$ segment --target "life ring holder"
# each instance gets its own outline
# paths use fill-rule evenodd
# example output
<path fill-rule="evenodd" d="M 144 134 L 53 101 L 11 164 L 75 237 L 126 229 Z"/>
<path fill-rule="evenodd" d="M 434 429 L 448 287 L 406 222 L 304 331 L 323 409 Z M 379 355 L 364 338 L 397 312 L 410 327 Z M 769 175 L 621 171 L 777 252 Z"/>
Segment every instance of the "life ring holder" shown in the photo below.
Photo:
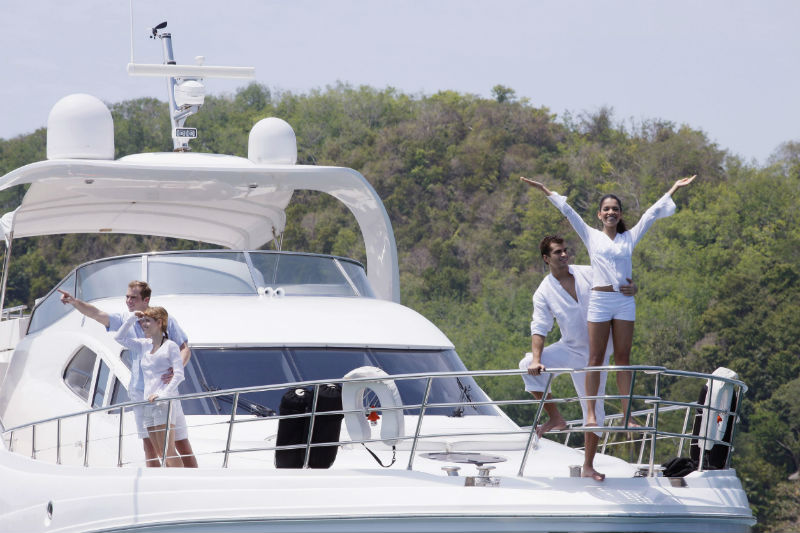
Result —
<path fill-rule="evenodd" d="M 395 451 L 398 440 L 404 436 L 405 423 L 403 409 L 392 409 L 402 407 L 403 403 L 396 385 L 382 369 L 371 366 L 363 366 L 350 371 L 344 376 L 345 380 L 353 379 L 374 378 L 369 380 L 359 381 L 346 381 L 342 383 L 342 406 L 344 411 L 351 411 L 344 413 L 345 424 L 351 440 L 356 442 L 372 439 L 371 428 L 364 411 L 363 401 L 365 389 L 370 389 L 379 398 L 382 410 L 381 440 Z M 384 465 L 368 447 L 367 449 L 382 466 L 391 466 L 394 462 L 394 453 L 391 465 Z"/>
<path fill-rule="evenodd" d="M 731 383 L 719 380 L 713 382 L 710 378 L 707 382 L 707 389 L 700 429 L 698 435 L 706 437 L 703 447 L 709 451 L 716 443 L 724 441 L 724 436 L 727 428 L 728 416 L 723 416 L 723 413 L 730 410 L 735 391 Z M 724 367 L 719 367 L 710 375 L 730 379 L 738 379 L 738 375 L 733 371 Z"/>

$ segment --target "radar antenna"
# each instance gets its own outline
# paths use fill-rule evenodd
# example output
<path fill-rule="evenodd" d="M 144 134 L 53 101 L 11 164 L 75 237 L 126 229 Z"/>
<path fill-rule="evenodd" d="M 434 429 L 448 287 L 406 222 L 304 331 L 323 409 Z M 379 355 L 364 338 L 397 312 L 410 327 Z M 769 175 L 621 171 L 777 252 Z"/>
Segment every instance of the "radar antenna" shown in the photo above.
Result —
<path fill-rule="evenodd" d="M 189 140 L 197 138 L 197 129 L 184 127 L 186 119 L 199 111 L 204 102 L 205 93 L 204 78 L 251 79 L 255 77 L 255 68 L 248 67 L 205 66 L 203 56 L 196 56 L 194 65 L 177 65 L 174 57 L 171 34 L 163 31 L 168 23 L 164 21 L 151 28 L 149 38 L 161 40 L 163 53 L 163 64 L 138 64 L 133 62 L 133 47 L 131 43 L 131 60 L 127 68 L 129 75 L 138 76 L 166 77 L 170 111 L 170 116 L 174 151 L 189 151 Z"/>
<path fill-rule="evenodd" d="M 170 109 L 170 115 L 172 130 L 173 150 L 177 152 L 190 151 L 189 140 L 197 138 L 197 129 L 184 127 L 185 122 L 188 117 L 198 112 L 204 102 L 205 90 L 202 77 L 169 76 L 167 80 L 167 87 Z M 162 40 L 163 60 L 165 65 L 176 65 L 173 51 L 171 33 L 158 31 L 167 27 L 167 20 L 152 28 L 151 38 Z"/>

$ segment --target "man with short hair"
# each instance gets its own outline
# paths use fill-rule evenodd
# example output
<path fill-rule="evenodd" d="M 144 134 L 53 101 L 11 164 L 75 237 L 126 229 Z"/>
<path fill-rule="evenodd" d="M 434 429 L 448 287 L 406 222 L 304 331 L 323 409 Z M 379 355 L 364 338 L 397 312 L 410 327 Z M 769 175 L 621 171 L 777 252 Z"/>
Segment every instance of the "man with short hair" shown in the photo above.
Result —
<path fill-rule="evenodd" d="M 522 376 L 527 390 L 537 399 L 541 399 L 547 384 L 547 377 L 542 374 L 547 367 L 580 369 L 588 366 L 589 346 L 587 319 L 588 305 L 592 282 L 591 266 L 569 265 L 570 254 L 561 237 L 548 235 L 540 242 L 540 253 L 550 272 L 541 283 L 533 295 L 533 316 L 531 324 L 532 351 L 520 361 L 519 368 L 529 372 Z M 585 457 L 581 475 L 601 482 L 606 477 L 594 469 L 593 463 L 600 435 L 593 432 L 585 432 Z M 551 430 L 565 429 L 567 424 L 555 403 L 545 403 L 544 407 L 550 420 L 536 429 L 539 436 Z M 585 423 L 587 412 L 584 373 L 572 373 L 571 377 L 580 401 Z M 555 319 L 562 335 L 560 340 L 545 347 L 545 338 L 552 328 Z M 598 425 L 602 426 L 605 415 L 603 401 L 597 400 L 595 410 Z M 636 286 L 632 284 L 620 286 L 620 291 L 627 296 L 633 296 L 636 292 Z M 598 395 L 604 394 L 607 373 L 602 371 Z M 604 365 L 608 364 L 613 345 L 610 340 L 605 355 Z M 549 393 L 547 399 L 553 397 Z"/>
<path fill-rule="evenodd" d="M 62 303 L 71 305 L 82 314 L 100 323 L 109 331 L 118 331 L 130 313 L 146 310 L 149 306 L 151 288 L 147 282 L 134 280 L 129 283 L 125 299 L 128 313 L 107 313 L 91 304 L 75 298 L 67 292 L 60 289 Z M 173 402 L 175 421 L 175 443 L 182 460 L 184 467 L 196 468 L 198 465 L 188 438 L 187 425 L 180 402 Z M 192 356 L 187 337 L 171 314 L 168 319 L 167 335 L 179 346 L 184 367 Z M 155 467 L 160 466 L 159 457 L 141 421 L 141 409 L 134 410 L 137 421 L 137 432 L 143 443 L 147 466 Z M 128 389 L 129 398 L 134 399 L 136 391 L 143 393 L 144 382 L 139 360 L 131 361 L 131 379 Z M 137 322 L 134 326 L 135 336 L 141 338 L 146 337 Z M 171 372 L 161 377 L 167 382 L 172 378 Z"/>

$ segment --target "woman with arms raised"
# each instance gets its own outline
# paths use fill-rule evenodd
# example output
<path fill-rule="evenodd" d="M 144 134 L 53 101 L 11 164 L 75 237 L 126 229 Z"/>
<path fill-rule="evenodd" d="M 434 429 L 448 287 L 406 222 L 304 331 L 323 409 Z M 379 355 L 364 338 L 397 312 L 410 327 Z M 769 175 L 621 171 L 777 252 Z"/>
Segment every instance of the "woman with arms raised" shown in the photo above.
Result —
<path fill-rule="evenodd" d="M 677 180 L 670 190 L 646 211 L 635 226 L 628 231 L 623 220 L 621 201 L 615 195 L 607 194 L 601 198 L 597 215 L 603 230 L 597 230 L 587 225 L 568 203 L 566 197 L 551 191 L 542 183 L 523 177 L 519 178 L 529 185 L 543 192 L 548 198 L 567 218 L 587 248 L 592 266 L 592 287 L 588 311 L 589 351 L 589 366 L 601 366 L 610 333 L 613 341 L 615 364 L 621 366 L 629 366 L 635 319 L 635 300 L 620 293 L 620 286 L 632 281 L 632 254 L 634 248 L 656 219 L 670 216 L 676 209 L 671 195 L 678 189 L 690 184 L 696 176 Z M 587 372 L 586 377 L 586 395 L 597 396 L 600 376 L 597 372 Z M 630 372 L 617 372 L 617 381 L 620 394 L 629 394 L 631 386 Z M 596 426 L 594 399 L 587 399 L 587 426 Z M 628 426 L 628 400 L 624 399 L 625 426 Z"/>

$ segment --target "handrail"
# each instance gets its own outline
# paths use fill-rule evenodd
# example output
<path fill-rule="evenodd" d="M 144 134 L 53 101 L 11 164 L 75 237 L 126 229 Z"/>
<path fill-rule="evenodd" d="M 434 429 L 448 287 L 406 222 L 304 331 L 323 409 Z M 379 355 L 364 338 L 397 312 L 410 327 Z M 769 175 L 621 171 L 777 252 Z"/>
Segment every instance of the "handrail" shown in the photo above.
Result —
<path fill-rule="evenodd" d="M 607 415 L 606 420 L 607 426 L 600 428 L 584 428 L 581 421 L 569 421 L 568 429 L 553 431 L 555 435 L 566 434 L 566 444 L 571 434 L 593 431 L 606 433 L 601 452 L 605 452 L 610 434 L 642 433 L 642 439 L 610 444 L 640 443 L 639 460 L 641 464 L 646 444 L 650 446 L 647 475 L 655 475 L 656 444 L 660 440 L 677 438 L 679 457 L 687 439 L 699 445 L 700 457 L 698 468 L 702 471 L 706 448 L 705 443 L 711 441 L 731 449 L 736 430 L 741 398 L 747 387 L 741 381 L 702 373 L 669 370 L 663 367 L 645 366 L 607 366 L 578 369 L 548 369 L 547 391 L 555 374 L 592 371 L 630 371 L 635 375 L 641 373 L 655 375 L 654 394 L 633 394 L 594 396 L 599 399 L 628 399 L 629 407 L 625 413 Z M 319 416 L 342 415 L 365 412 L 363 408 L 347 410 L 316 412 L 316 400 L 319 385 L 331 383 L 374 381 L 374 377 L 307 381 L 194 393 L 181 396 L 180 400 L 198 399 L 225 396 L 234 398 L 225 440 L 224 449 L 210 453 L 221 453 L 223 457 L 222 467 L 228 467 L 229 455 L 248 452 L 305 449 L 303 465 L 307 469 L 311 448 L 356 443 L 380 443 L 382 438 L 313 443 L 311 437 L 315 421 Z M 381 407 L 380 411 L 401 410 L 419 410 L 414 434 L 397 436 L 397 441 L 411 441 L 407 470 L 411 470 L 419 441 L 425 439 L 496 435 L 525 435 L 526 441 L 518 472 L 522 477 L 531 449 L 536 447 L 535 430 L 545 404 L 578 402 L 579 398 L 548 398 L 544 393 L 542 399 L 473 401 L 431 403 L 428 398 L 434 378 L 520 376 L 525 370 L 464 371 L 396 374 L 389 377 L 393 380 L 426 379 L 425 393 L 420 404 L 405 404 L 395 407 Z M 537 407 L 531 426 L 507 431 L 422 433 L 422 421 L 428 409 L 468 406 L 496 406 L 533 405 Z M 312 386 L 314 397 L 312 412 L 263 418 L 244 418 L 237 420 L 236 408 L 241 394 Z M 233 436 L 234 424 L 264 420 L 279 420 L 309 417 L 309 432 L 304 444 L 233 449 Z M 85 434 L 83 444 L 83 465 L 89 466 L 91 435 L 90 422 L 93 415 L 128 409 L 148 404 L 146 400 L 95 408 L 18 425 L 1 431 L 4 445 L 8 442 L 9 451 L 14 449 L 14 435 L 29 428 L 31 432 L 30 458 L 42 460 L 37 448 L 42 442 L 43 436 L 36 433 L 36 427 L 56 421 L 56 463 L 61 465 L 62 421 L 85 416 Z M 736 390 L 736 410 L 692 402 L 681 402 L 660 397 L 661 376 L 682 377 L 709 380 L 712 384 L 707 394 L 709 398 L 715 382 L 732 384 Z M 706 435 L 695 435 L 686 431 L 692 410 L 701 411 L 710 417 L 712 413 L 723 413 L 724 417 L 733 416 L 730 442 L 712 438 L 708 435 L 711 424 L 706 424 Z M 659 416 L 679 410 L 686 410 L 681 431 L 675 432 L 659 426 Z M 123 466 L 122 446 L 124 433 L 123 416 L 120 416 L 117 444 L 117 466 Z M 644 427 L 629 427 L 626 420 L 643 416 L 648 417 Z M 651 409 L 632 411 L 632 401 L 639 401 L 652 405 Z M 731 456 L 728 452 L 723 468 L 729 468 Z M 166 462 L 166 444 L 162 458 L 162 467 Z M 622 426 L 612 426 L 616 420 L 622 420 Z M 157 401 L 169 401 L 177 398 L 165 398 Z"/>
<path fill-rule="evenodd" d="M 11 315 L 14 313 L 17 313 L 15 319 L 24 317 L 23 312 L 29 308 L 24 304 L 16 306 L 2 309 L 2 313 L 0 313 L 0 320 L 8 320 L 12 319 Z"/>

